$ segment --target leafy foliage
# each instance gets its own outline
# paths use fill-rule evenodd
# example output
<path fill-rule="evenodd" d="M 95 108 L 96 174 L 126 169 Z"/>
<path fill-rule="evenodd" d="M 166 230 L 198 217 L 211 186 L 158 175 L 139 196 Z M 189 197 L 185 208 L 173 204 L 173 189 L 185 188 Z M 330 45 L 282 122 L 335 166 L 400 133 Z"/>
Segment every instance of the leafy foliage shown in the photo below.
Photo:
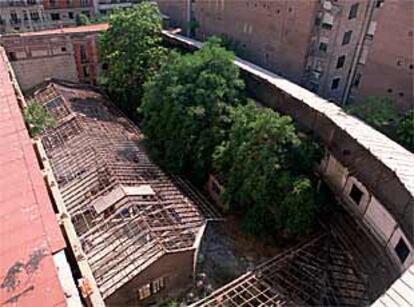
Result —
<path fill-rule="evenodd" d="M 30 135 L 35 136 L 41 133 L 46 129 L 55 127 L 57 123 L 55 120 L 41 103 L 33 102 L 27 106 L 24 111 L 24 118 L 29 127 Z"/>
<path fill-rule="evenodd" d="M 220 47 L 216 39 L 210 39 L 202 49 L 194 53 L 181 56 L 177 54 L 172 54 L 167 64 L 163 66 L 158 75 L 146 84 L 141 111 L 144 116 L 143 129 L 152 156 L 166 167 L 170 171 L 182 173 L 191 173 L 196 182 L 201 182 L 206 176 L 210 170 L 212 161 L 212 154 L 216 146 L 222 142 L 230 124 L 228 115 L 230 106 L 238 105 L 244 101 L 244 96 L 242 92 L 244 84 L 240 78 L 238 69 L 233 63 L 234 54 Z"/>
<path fill-rule="evenodd" d="M 110 27 L 103 35 L 102 33 L 100 51 L 101 49 L 103 61 L 107 63 L 109 67 L 99 82 L 107 89 L 109 93 L 124 111 L 133 113 L 140 104 L 140 100 L 143 92 L 143 86 L 144 82 L 150 80 L 158 70 L 166 55 L 166 49 L 160 46 L 162 42 L 161 33 L 162 26 L 161 21 L 161 17 L 158 7 L 146 2 L 144 2 L 129 9 L 118 11 L 111 15 L 109 21 Z"/>
<path fill-rule="evenodd" d="M 77 26 L 86 25 L 90 24 L 91 22 L 88 16 L 82 13 L 76 15 L 75 20 Z"/>
<path fill-rule="evenodd" d="M 396 131 L 396 137 L 398 142 L 409 150 L 414 152 L 414 110 L 411 110 L 404 115 L 399 122 Z"/>
<path fill-rule="evenodd" d="M 229 133 L 229 139 L 217 147 L 214 155 L 215 169 L 226 178 L 224 184 L 225 189 L 223 200 L 229 209 L 247 211 L 243 223 L 243 227 L 247 232 L 257 235 L 263 235 L 278 229 L 284 229 L 294 234 L 304 232 L 309 229 L 314 221 L 317 210 L 313 189 L 310 180 L 300 175 L 300 168 L 294 167 L 297 162 L 293 153 L 301 150 L 302 142 L 299 138 L 292 123 L 291 117 L 281 116 L 269 109 L 259 109 L 252 103 L 233 108 L 230 117 L 233 124 Z"/>
<path fill-rule="evenodd" d="M 383 97 L 376 97 L 372 96 L 366 98 L 360 102 L 353 104 L 346 108 L 347 112 L 358 117 L 363 120 L 370 125 L 379 130 L 385 132 L 387 128 L 398 120 L 398 112 L 390 99 Z"/>

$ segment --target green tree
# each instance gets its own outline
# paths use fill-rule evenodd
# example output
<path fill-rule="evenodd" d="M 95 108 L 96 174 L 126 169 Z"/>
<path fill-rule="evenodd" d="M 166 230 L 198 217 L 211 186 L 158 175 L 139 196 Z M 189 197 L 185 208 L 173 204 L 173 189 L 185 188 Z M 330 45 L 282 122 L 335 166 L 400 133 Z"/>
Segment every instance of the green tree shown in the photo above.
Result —
<path fill-rule="evenodd" d="M 397 110 L 392 101 L 387 98 L 383 97 L 376 97 L 372 96 L 366 98 L 359 102 L 351 105 L 345 109 L 349 113 L 356 116 L 378 130 L 383 132 L 387 132 L 393 124 L 397 122 L 398 118 L 398 114 Z"/>
<path fill-rule="evenodd" d="M 109 21 L 109 29 L 102 34 L 100 50 L 102 54 L 102 60 L 108 64 L 108 69 L 101 78 L 100 82 L 123 110 L 129 113 L 135 112 L 140 103 L 143 91 L 143 86 L 144 82 L 150 80 L 158 70 L 166 55 L 166 49 L 161 46 L 162 41 L 161 32 L 162 28 L 161 21 L 161 15 L 157 7 L 147 2 L 143 2 L 129 9 L 118 11 L 111 15 Z"/>
<path fill-rule="evenodd" d="M 233 64 L 234 55 L 219 46 L 217 39 L 210 39 L 203 48 L 194 53 L 181 56 L 177 54 L 172 54 L 167 64 L 163 66 L 158 75 L 146 84 L 141 110 L 143 115 L 143 129 L 151 155 L 170 171 L 184 173 L 191 173 L 196 182 L 201 182 L 210 170 L 212 161 L 212 154 L 216 146 L 221 143 L 230 124 L 228 116 L 230 107 L 243 102 L 244 98 L 243 92 L 244 84 L 239 75 L 239 69 Z"/>
<path fill-rule="evenodd" d="M 86 25 L 90 24 L 91 22 L 88 16 L 82 13 L 76 15 L 75 20 L 77 26 Z"/>
<path fill-rule="evenodd" d="M 233 108 L 230 118 L 233 123 L 229 133 L 229 138 L 217 147 L 214 156 L 214 163 L 215 169 L 224 179 L 224 188 L 223 201 L 229 209 L 245 212 L 242 227 L 249 233 L 257 235 L 269 234 L 279 229 L 284 229 L 293 234 L 302 233 L 309 229 L 315 220 L 317 207 L 312 186 L 310 180 L 297 173 L 295 165 L 294 152 L 300 151 L 303 144 L 297 134 L 290 117 L 282 116 L 267 108 L 257 108 L 255 104 L 250 104 Z M 304 155 L 295 155 L 299 157 Z"/>
<path fill-rule="evenodd" d="M 29 131 L 32 136 L 35 136 L 41 133 L 46 129 L 55 127 L 57 123 L 55 119 L 54 119 L 43 105 L 35 101 L 29 104 L 24 110 L 24 118 L 29 127 Z"/>
<path fill-rule="evenodd" d="M 398 142 L 409 150 L 414 152 L 414 110 L 411 110 L 404 115 L 399 122 L 396 131 L 396 139 Z"/>

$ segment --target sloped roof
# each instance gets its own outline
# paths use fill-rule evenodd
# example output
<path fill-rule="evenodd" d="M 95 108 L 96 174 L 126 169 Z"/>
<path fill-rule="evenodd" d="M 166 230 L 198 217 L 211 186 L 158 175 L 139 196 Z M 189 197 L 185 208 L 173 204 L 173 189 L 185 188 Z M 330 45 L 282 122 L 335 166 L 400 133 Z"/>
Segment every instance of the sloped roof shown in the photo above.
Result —
<path fill-rule="evenodd" d="M 33 98 L 44 105 L 57 120 L 58 125 L 42 134 L 42 141 L 55 176 L 65 205 L 71 217 L 98 286 L 104 298 L 108 297 L 115 291 L 167 252 L 173 252 L 193 248 L 197 235 L 208 218 L 215 218 L 206 201 L 199 195 L 197 200 L 190 195 L 186 196 L 179 186 L 178 181 L 170 177 L 149 160 L 141 145 L 142 133 L 102 95 L 92 88 L 67 82 L 53 81 L 43 86 L 33 94 Z"/>

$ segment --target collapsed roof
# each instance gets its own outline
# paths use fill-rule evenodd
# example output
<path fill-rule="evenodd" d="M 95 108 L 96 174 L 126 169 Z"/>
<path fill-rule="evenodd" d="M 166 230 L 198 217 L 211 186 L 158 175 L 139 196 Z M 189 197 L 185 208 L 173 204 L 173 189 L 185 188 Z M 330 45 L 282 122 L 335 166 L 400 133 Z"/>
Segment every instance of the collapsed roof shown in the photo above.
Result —
<path fill-rule="evenodd" d="M 202 232 L 202 228 L 208 219 L 215 219 L 219 216 L 203 197 L 194 191 L 189 184 L 177 177 L 170 177 L 149 160 L 141 145 L 143 137 L 140 131 L 100 93 L 90 87 L 77 85 L 61 81 L 54 81 L 40 87 L 32 96 L 33 101 L 43 104 L 57 121 L 57 127 L 48 129 L 40 136 L 49 160 L 65 205 L 70 215 L 102 296 L 106 298 L 166 253 L 195 248 L 196 237 Z"/>

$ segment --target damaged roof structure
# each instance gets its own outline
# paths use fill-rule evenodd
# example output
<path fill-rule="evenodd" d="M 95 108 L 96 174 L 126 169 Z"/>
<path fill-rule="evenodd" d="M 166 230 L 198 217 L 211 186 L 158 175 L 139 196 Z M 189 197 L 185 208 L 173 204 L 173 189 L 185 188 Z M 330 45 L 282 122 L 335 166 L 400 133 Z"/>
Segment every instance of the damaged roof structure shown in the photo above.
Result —
<path fill-rule="evenodd" d="M 57 121 L 57 126 L 46 130 L 41 136 L 41 142 L 44 148 L 63 201 L 82 245 L 78 257 L 86 257 L 102 297 L 108 305 L 124 304 L 147 299 L 170 285 L 177 289 L 191 282 L 195 254 L 201 239 L 207 221 L 218 219 L 218 215 L 201 195 L 194 191 L 188 183 L 179 178 L 169 176 L 151 162 L 142 148 L 143 134 L 97 90 L 87 86 L 55 80 L 41 85 L 31 96 L 33 103 L 42 103 Z M 157 284 L 148 286 L 153 280 L 162 278 Z M 135 287 L 130 291 L 120 288 L 128 288 Z"/>
<path fill-rule="evenodd" d="M 4 49 L 0 47 L 0 167 L 2 175 L 0 179 L 0 232 L 1 236 L 0 251 L 1 255 L 0 268 L 0 303 L 4 306 L 33 306 L 35 301 L 40 301 L 46 306 L 79 306 L 80 302 L 78 293 L 64 252 L 66 245 L 58 224 L 36 156 L 19 107 L 19 103 L 24 103 L 8 61 Z"/>

